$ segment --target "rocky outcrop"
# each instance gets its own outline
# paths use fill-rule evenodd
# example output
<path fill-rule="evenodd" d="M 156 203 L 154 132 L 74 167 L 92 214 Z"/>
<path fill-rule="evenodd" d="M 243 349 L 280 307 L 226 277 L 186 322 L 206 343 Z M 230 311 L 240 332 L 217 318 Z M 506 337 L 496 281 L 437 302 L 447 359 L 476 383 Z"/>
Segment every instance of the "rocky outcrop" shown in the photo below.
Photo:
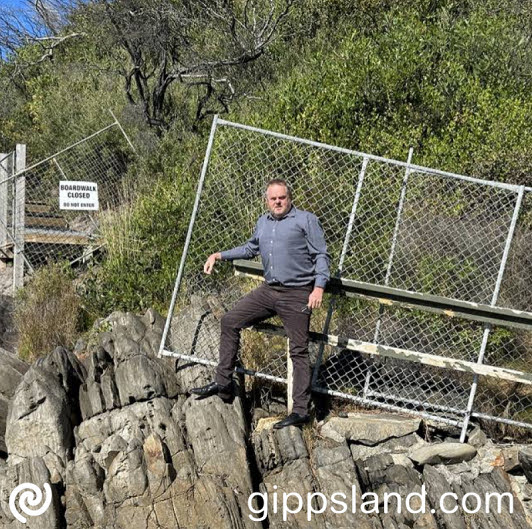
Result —
<path fill-rule="evenodd" d="M 333 440 L 338 441 L 346 440 L 355 442 L 366 445 L 375 445 L 391 438 L 396 438 L 403 437 L 417 431 L 420 425 L 420 419 L 388 414 L 378 414 L 374 415 L 367 413 L 363 414 L 359 413 L 349 413 L 346 418 L 336 417 L 329 420 L 321 429 L 321 434 Z"/>
<path fill-rule="evenodd" d="M 8 402 L 12 399 L 16 389 L 29 366 L 13 354 L 6 350 L 0 348 L 0 452 L 7 452 L 7 448 L 5 444 L 5 433 L 8 410 Z"/>
<path fill-rule="evenodd" d="M 25 374 L 10 403 L 5 438 L 10 463 L 15 464 L 28 457 L 43 457 L 49 454 L 54 454 L 65 464 L 71 453 L 73 447 L 72 430 L 79 419 L 78 393 L 85 376 L 85 370 L 74 354 L 58 347 L 52 354 L 38 360 Z"/>
<path fill-rule="evenodd" d="M 143 317 L 118 312 L 97 324 L 100 331 L 88 345 L 80 342 L 73 353 L 60 348 L 30 367 L 14 390 L 10 401 L 6 440 L 8 460 L 0 466 L 0 526 L 10 529 L 20 528 L 118 529 L 199 528 L 245 529 L 257 527 L 341 529 L 355 527 L 365 529 L 450 528 L 529 528 L 532 496 L 530 448 L 523 446 L 493 444 L 479 429 L 471 437 L 471 445 L 455 444 L 447 431 L 436 443 L 427 441 L 436 430 L 417 419 L 387 414 L 352 413 L 303 428 L 274 429 L 275 413 L 256 409 L 253 422 L 241 396 L 226 404 L 216 397 L 201 399 L 189 396 L 187 389 L 212 378 L 212 368 L 170 358 L 156 358 L 164 322 L 154 311 L 148 311 Z M 172 340 L 180 340 L 181 350 L 212 358 L 214 351 L 200 348 L 206 333 L 213 336 L 218 334 L 219 318 L 217 306 L 199 300 L 171 323 Z M 9 496 L 17 483 L 51 484 L 51 504 L 45 515 L 29 519 L 25 526 L 15 519 L 9 507 Z M 513 500 L 513 515 L 503 500 L 501 512 L 468 513 L 455 505 L 474 510 L 472 491 L 480 495 L 504 493 Z M 446 510 L 441 508 L 440 499 L 447 493 Z"/>

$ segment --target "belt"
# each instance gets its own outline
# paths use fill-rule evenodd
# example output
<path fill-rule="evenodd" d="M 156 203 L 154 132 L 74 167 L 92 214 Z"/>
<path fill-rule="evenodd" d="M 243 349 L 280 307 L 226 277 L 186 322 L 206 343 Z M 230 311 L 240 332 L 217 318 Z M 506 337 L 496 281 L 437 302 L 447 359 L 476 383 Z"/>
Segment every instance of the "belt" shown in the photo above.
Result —
<path fill-rule="evenodd" d="M 267 283 L 267 286 L 275 290 L 288 289 L 308 288 L 312 286 L 312 284 L 310 283 L 302 285 L 292 286 L 283 285 L 282 283 L 278 282 L 274 282 L 270 283 Z"/>

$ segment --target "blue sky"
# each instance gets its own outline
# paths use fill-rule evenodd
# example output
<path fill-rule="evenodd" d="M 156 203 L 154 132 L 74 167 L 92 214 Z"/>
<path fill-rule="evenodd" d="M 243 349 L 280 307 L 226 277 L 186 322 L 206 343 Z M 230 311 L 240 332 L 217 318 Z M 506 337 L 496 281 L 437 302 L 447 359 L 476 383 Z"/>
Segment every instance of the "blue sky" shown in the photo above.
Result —
<path fill-rule="evenodd" d="M 22 0 L 0 0 L 0 5 L 3 7 L 9 7 L 20 8 L 26 3 Z"/>

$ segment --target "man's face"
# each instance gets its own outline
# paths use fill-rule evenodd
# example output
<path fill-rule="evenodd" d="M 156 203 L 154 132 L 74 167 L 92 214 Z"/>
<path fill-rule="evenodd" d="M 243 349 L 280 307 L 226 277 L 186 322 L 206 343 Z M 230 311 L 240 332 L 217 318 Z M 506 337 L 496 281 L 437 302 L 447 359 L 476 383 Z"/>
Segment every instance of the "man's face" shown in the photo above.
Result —
<path fill-rule="evenodd" d="M 268 208 L 274 218 L 281 218 L 291 209 L 291 203 L 286 186 L 278 184 L 273 184 L 267 188 L 266 199 Z"/>

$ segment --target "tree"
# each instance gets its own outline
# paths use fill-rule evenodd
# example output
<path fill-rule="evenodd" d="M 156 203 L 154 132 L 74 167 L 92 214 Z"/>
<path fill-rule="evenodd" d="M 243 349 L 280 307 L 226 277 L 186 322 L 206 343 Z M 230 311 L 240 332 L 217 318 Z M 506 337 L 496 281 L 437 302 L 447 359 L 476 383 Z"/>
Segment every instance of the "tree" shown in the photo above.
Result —
<path fill-rule="evenodd" d="M 77 32 L 64 32 L 68 10 L 72 8 L 73 4 L 66 0 L 23 0 L 20 8 L 16 9 L 0 6 L 0 65 L 7 64 L 11 67 L 12 74 L 11 79 L 23 78 L 27 68 L 52 59 L 56 49 L 71 39 L 82 36 Z"/>
<path fill-rule="evenodd" d="M 167 128 L 176 117 L 172 107 L 172 86 L 176 83 L 197 89 L 198 93 L 193 111 L 195 123 L 216 112 L 228 112 L 230 103 L 243 93 L 236 80 L 240 70 L 263 55 L 276 36 L 296 0 L 95 0 L 78 9 L 76 21 L 87 26 L 86 33 L 114 55 L 114 64 L 120 64 L 116 71 L 123 77 L 126 94 L 131 103 L 142 107 L 147 124 L 162 130 Z"/>

